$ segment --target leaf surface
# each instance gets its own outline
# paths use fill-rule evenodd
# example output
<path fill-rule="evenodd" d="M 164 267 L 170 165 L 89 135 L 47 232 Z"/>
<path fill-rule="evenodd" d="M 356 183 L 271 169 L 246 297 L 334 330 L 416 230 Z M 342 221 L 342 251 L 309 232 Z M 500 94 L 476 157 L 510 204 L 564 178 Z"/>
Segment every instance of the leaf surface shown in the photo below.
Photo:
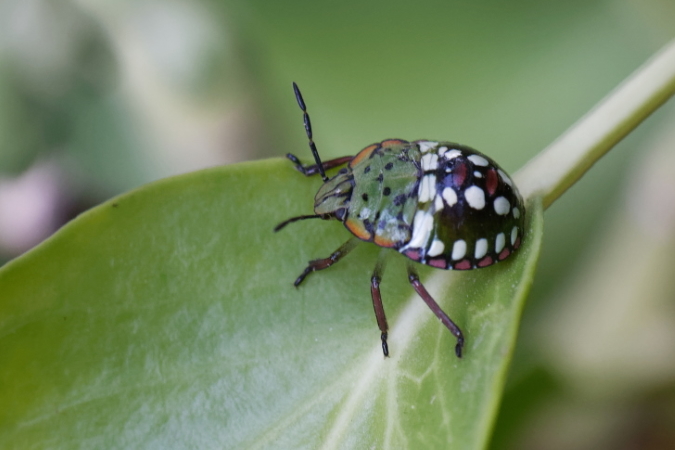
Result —
<path fill-rule="evenodd" d="M 297 289 L 291 284 L 310 259 L 327 256 L 351 236 L 340 223 L 311 220 L 294 224 L 275 234 L 272 227 L 289 216 L 311 213 L 312 199 L 322 180 L 304 178 L 279 159 L 217 168 L 159 181 L 111 200 L 77 218 L 36 249 L 0 268 L 0 444 L 2 448 L 388 448 L 484 448 L 488 439 L 516 337 L 517 327 L 540 247 L 542 216 L 539 201 L 529 204 L 527 237 L 516 255 L 490 268 L 455 273 L 420 267 L 423 282 L 448 314 L 463 328 L 467 341 L 463 359 L 454 357 L 455 340 L 415 294 L 407 281 L 404 257 L 392 251 L 382 282 L 382 294 L 390 325 L 390 358 L 383 358 L 369 292 L 369 282 L 379 249 L 371 244 L 359 245 L 347 258 L 325 271 L 313 274 Z"/>

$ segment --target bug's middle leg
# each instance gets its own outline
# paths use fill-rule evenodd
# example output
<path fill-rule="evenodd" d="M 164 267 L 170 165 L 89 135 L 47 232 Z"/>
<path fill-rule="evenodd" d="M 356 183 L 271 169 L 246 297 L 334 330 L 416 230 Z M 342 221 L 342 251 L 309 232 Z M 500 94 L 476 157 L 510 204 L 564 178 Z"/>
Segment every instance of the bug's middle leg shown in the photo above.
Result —
<path fill-rule="evenodd" d="M 382 350 L 385 357 L 389 356 L 388 343 L 387 345 L 388 330 L 388 326 L 384 309 L 381 297 L 380 288 L 381 277 L 383 266 L 383 256 L 381 253 L 371 279 L 371 294 L 377 323 L 381 333 Z"/>
<path fill-rule="evenodd" d="M 349 253 L 361 241 L 357 238 L 353 237 L 342 245 L 327 258 L 318 259 L 310 261 L 308 265 L 295 281 L 294 286 L 298 287 L 310 273 L 314 272 L 314 271 L 326 269 L 334 264 Z"/>
<path fill-rule="evenodd" d="M 418 276 L 410 263 L 408 266 L 408 275 L 409 281 L 417 293 L 440 320 L 457 339 L 455 350 L 457 357 L 461 358 L 462 354 L 462 350 L 464 343 L 464 338 L 460 329 L 440 307 L 420 281 Z"/>

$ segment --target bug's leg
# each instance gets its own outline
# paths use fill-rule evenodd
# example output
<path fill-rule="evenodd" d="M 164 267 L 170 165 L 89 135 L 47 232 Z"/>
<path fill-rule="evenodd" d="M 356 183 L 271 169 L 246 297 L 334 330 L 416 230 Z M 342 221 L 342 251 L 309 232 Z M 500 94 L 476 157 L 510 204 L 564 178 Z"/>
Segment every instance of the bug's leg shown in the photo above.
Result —
<path fill-rule="evenodd" d="M 382 349 L 385 357 L 389 356 L 388 343 L 387 345 L 388 330 L 388 326 L 382 301 L 380 290 L 381 275 L 383 270 L 383 253 L 380 253 L 374 272 L 371 278 L 371 294 L 376 318 L 378 326 L 381 332 Z"/>
<path fill-rule="evenodd" d="M 285 156 L 294 163 L 295 168 L 305 176 L 309 176 L 316 175 L 321 173 L 317 164 L 303 166 L 298 157 L 290 153 Z M 350 162 L 353 158 L 353 156 L 346 156 L 322 162 L 322 164 L 324 171 Z"/>
<path fill-rule="evenodd" d="M 334 264 L 349 253 L 361 241 L 356 237 L 350 239 L 341 246 L 327 258 L 312 260 L 300 275 L 294 282 L 294 286 L 298 286 L 302 283 L 306 276 L 315 271 L 326 269 Z"/>
<path fill-rule="evenodd" d="M 462 348 L 464 344 L 464 338 L 460 329 L 448 316 L 431 296 L 419 280 L 418 276 L 411 264 L 408 264 L 408 275 L 409 281 L 418 294 L 440 320 L 450 331 L 457 339 L 457 343 L 455 347 L 456 356 L 461 358 L 462 354 Z"/>

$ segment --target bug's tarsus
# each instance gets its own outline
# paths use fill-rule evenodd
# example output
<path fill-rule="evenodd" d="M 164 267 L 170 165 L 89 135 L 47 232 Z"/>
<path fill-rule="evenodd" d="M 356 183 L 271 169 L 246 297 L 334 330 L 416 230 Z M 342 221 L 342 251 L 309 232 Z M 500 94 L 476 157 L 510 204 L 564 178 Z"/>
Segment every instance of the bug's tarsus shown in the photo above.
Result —
<path fill-rule="evenodd" d="M 408 275 L 409 281 L 415 290 L 433 312 L 457 339 L 457 343 L 455 347 L 455 353 L 457 357 L 461 358 L 464 341 L 463 335 L 460 329 L 439 306 L 420 281 L 418 276 L 410 264 L 408 266 Z"/>
<path fill-rule="evenodd" d="M 328 268 L 334 264 L 349 253 L 360 241 L 358 238 L 351 238 L 330 255 L 329 257 L 310 261 L 308 265 L 295 281 L 293 286 L 298 287 L 310 273 Z"/>
<path fill-rule="evenodd" d="M 381 336 L 382 348 L 384 356 L 387 357 L 389 356 L 389 351 L 387 341 L 388 334 L 386 333 L 382 333 Z"/>
<path fill-rule="evenodd" d="M 320 260 L 313 260 L 315 261 L 310 261 L 310 265 L 304 269 L 304 270 L 293 283 L 295 287 L 298 287 L 304 280 L 308 274 L 316 270 L 322 270 L 313 267 L 312 264 L 313 263 L 317 261 L 322 261 Z M 329 266 L 324 267 L 325 268 Z"/>
<path fill-rule="evenodd" d="M 463 336 L 461 336 L 457 338 L 457 343 L 455 347 L 455 353 L 458 358 L 461 358 L 462 356 L 462 349 L 464 344 L 464 340 Z"/>
<path fill-rule="evenodd" d="M 289 153 L 285 156 L 292 162 L 293 162 L 295 168 L 301 173 L 306 176 L 309 176 L 315 174 L 313 173 L 308 173 L 308 170 L 311 166 L 306 167 L 302 165 L 302 164 L 298 157 L 290 153 Z"/>
<path fill-rule="evenodd" d="M 315 159 L 318 170 L 324 182 L 329 180 L 325 173 L 324 167 L 322 163 L 315 144 L 313 140 L 311 123 L 304 100 L 300 91 L 296 83 L 293 81 L 293 87 L 298 104 L 303 113 L 303 119 L 306 132 L 309 142 L 309 146 Z M 292 161 L 296 162 L 297 158 L 292 155 L 287 155 Z M 299 164 L 299 160 L 296 164 L 296 169 Z M 303 173 L 306 173 L 302 170 L 299 170 Z"/>
<path fill-rule="evenodd" d="M 274 227 L 274 232 L 277 232 L 283 228 L 287 225 L 294 222 L 302 220 L 318 218 L 322 218 L 322 215 L 318 215 L 314 214 L 316 215 L 303 215 L 290 218 L 280 223 Z"/>

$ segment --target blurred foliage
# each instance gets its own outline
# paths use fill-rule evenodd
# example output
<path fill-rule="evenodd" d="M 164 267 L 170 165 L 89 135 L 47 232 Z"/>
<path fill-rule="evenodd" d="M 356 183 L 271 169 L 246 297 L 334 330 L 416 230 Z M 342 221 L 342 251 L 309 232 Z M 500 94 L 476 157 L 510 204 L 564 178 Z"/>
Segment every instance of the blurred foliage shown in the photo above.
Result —
<path fill-rule="evenodd" d="M 476 147 L 513 172 L 567 128 L 675 34 L 675 5 L 671 0 L 477 1 L 370 2 L 260 1 L 96 1 L 1 0 L 0 5 L 0 173 L 12 177 L 46 155 L 57 158 L 66 174 L 65 189 L 73 205 L 87 205 L 156 178 L 212 165 L 295 152 L 309 157 L 290 83 L 296 80 L 303 90 L 314 125 L 316 142 L 325 158 L 352 153 L 384 137 L 449 139 Z M 656 114 L 598 164 L 546 213 L 546 230 L 539 270 L 524 320 L 521 343 L 512 372 L 513 392 L 537 391 L 531 402 L 507 392 L 493 448 L 533 448 L 537 442 L 555 442 L 555 433 L 574 434 L 573 420 L 560 420 L 557 431 L 550 424 L 576 413 L 597 414 L 597 433 L 578 433 L 589 438 L 585 447 L 577 441 L 574 448 L 618 448 L 610 438 L 622 429 L 626 443 L 647 442 L 651 436 L 663 448 L 674 447 L 675 438 L 662 430 L 672 427 L 674 372 L 660 367 L 658 381 L 642 376 L 627 399 L 621 397 L 623 416 L 612 416 L 612 393 L 600 400 L 574 387 L 586 382 L 580 369 L 572 383 L 556 360 L 561 348 L 542 337 L 549 332 L 576 335 L 579 331 L 567 320 L 559 331 L 555 303 L 617 295 L 580 287 L 582 273 L 609 263 L 596 257 L 635 238 L 636 231 L 620 232 L 640 211 L 625 209 L 626 197 L 646 178 L 633 176 L 664 129 L 673 128 L 672 103 Z M 593 274 L 596 285 L 615 285 L 645 299 L 674 298 L 672 287 L 664 283 L 657 293 L 634 290 L 636 281 L 618 267 L 616 272 Z M 674 272 L 675 263 L 667 258 L 637 259 L 628 246 L 622 257 L 649 271 Z M 625 370 L 592 368 L 610 381 Z M 657 246 L 670 247 L 674 230 L 670 228 Z M 662 307 L 657 316 L 673 318 L 673 311 Z M 673 138 L 665 138 L 662 146 L 672 152 Z M 672 192 L 660 205 L 672 205 Z M 619 236 L 603 246 L 605 235 Z M 596 348 L 595 359 L 608 348 Z M 652 358 L 668 358 L 657 351 Z M 620 354 L 630 362 L 631 352 Z"/>

